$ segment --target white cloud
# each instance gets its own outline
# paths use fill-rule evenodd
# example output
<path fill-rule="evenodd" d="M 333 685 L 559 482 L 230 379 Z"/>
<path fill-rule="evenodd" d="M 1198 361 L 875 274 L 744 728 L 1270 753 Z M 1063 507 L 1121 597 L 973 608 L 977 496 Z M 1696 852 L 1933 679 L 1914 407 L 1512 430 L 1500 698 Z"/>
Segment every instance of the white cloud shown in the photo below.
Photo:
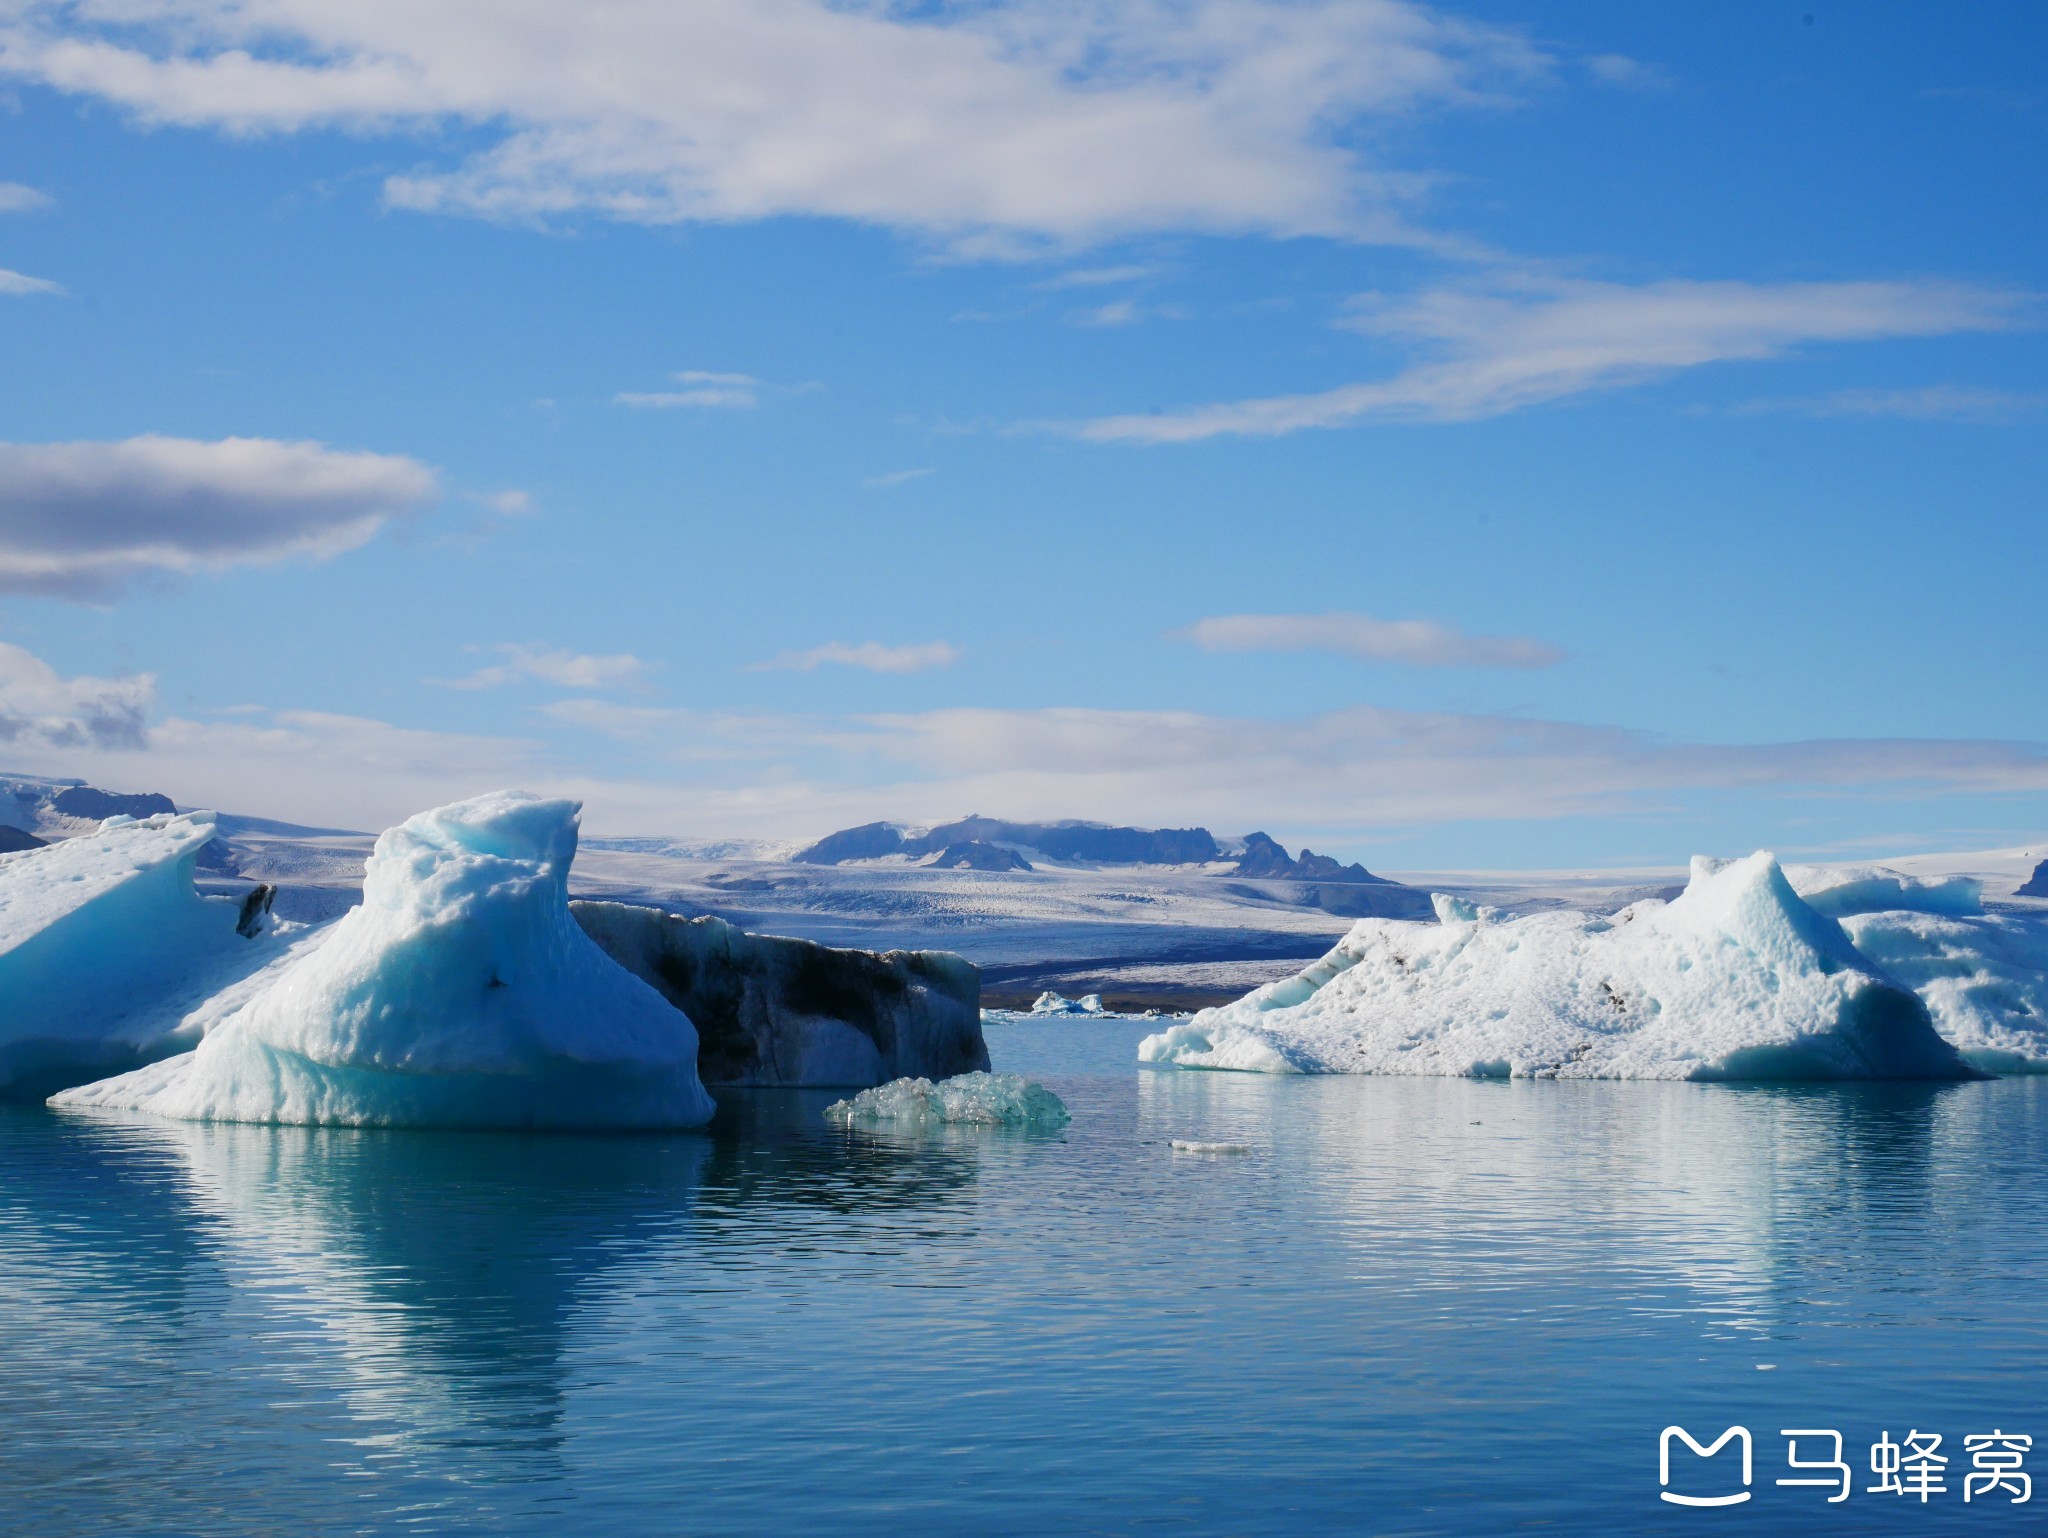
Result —
<path fill-rule="evenodd" d="M 1367 161 L 1356 126 L 1437 104 L 1490 105 L 1550 62 L 1517 34 L 1443 16 L 1406 0 L 1045 0 L 936 6 L 785 0 L 706 0 L 657 7 L 640 0 L 537 0 L 533 3 L 291 0 L 16 0 L 0 23 L 0 72 L 122 106 L 140 120 L 250 133 L 459 125 L 492 141 L 468 159 L 390 178 L 385 195 L 393 205 L 525 220 L 584 211 L 627 221 L 751 220 L 790 215 L 839 217 L 932 234 L 989 252 L 1016 238 L 1073 242 L 1134 230 L 1204 230 L 1404 238 L 1391 210 L 1413 183 Z"/>
<path fill-rule="evenodd" d="M 21 296 L 41 295 L 58 296 L 67 293 L 63 286 L 53 281 L 34 277 L 8 269 L 0 268 L 0 295 Z"/>
<path fill-rule="evenodd" d="M 935 467 L 918 467 L 879 474 L 864 479 L 861 484 L 870 488 L 888 488 L 930 476 L 935 472 Z"/>
<path fill-rule="evenodd" d="M 784 652 L 775 658 L 752 666 L 751 671 L 783 670 L 812 671 L 825 664 L 850 666 L 874 672 L 903 674 L 952 665 L 961 656 L 958 649 L 946 641 L 890 646 L 875 642 L 860 643 L 830 642 L 805 650 Z"/>
<path fill-rule="evenodd" d="M 2048 393 L 2022 392 L 1944 384 L 1913 389 L 1848 389 L 1821 396 L 1749 402 L 1735 409 L 1746 413 L 1785 411 L 1820 417 L 1873 416 L 2002 424 L 2048 411 Z"/>
<path fill-rule="evenodd" d="M 1145 314 L 1135 301 L 1125 299 L 1074 312 L 1070 318 L 1077 324 L 1100 328 L 1119 328 L 1140 323 Z"/>
<path fill-rule="evenodd" d="M 436 493 L 435 473 L 408 457 L 331 450 L 317 443 L 245 438 L 204 441 L 148 435 L 122 441 L 0 445 L 0 592 L 34 592 L 86 598 L 108 595 L 140 575 L 208 570 L 301 557 L 321 560 L 366 542 L 387 520 L 421 506 Z"/>
<path fill-rule="evenodd" d="M 546 792 L 559 784 L 559 773 L 548 769 L 540 745 L 530 741 L 411 729 L 363 718 L 314 711 L 283 711 L 225 721 L 163 720 L 151 729 L 146 754 L 111 757 L 104 744 L 10 754 L 19 771 L 133 784 L 142 779 L 181 805 L 276 817 L 314 825 L 382 829 L 423 808 L 515 783 Z"/>
<path fill-rule="evenodd" d="M 52 200 L 48 195 L 36 189 L 19 183 L 0 181 L 0 214 L 6 214 L 35 211 L 49 206 Z"/>
<path fill-rule="evenodd" d="M 768 386 L 761 380 L 745 374 L 694 370 L 685 370 L 671 375 L 673 381 L 687 387 L 681 390 L 650 392 L 619 392 L 614 403 L 642 409 L 698 408 L 703 409 L 753 409 L 759 405 L 759 392 Z"/>
<path fill-rule="evenodd" d="M 147 783 L 186 804 L 375 830 L 429 805 L 509 784 L 588 800 L 590 827 L 620 832 L 788 837 L 881 818 L 928 822 L 978 809 L 1023 818 L 1087 817 L 1157 826 L 1200 824 L 1224 831 L 1280 823 L 1345 837 L 1466 820 L 1585 818 L 1652 822 L 1684 806 L 1684 797 L 1735 792 L 1796 807 L 1802 800 L 2048 792 L 2048 749 L 2035 742 L 1872 739 L 1724 745 L 1676 742 L 1622 729 L 1540 720 L 1357 708 L 1309 716 L 1249 718 L 1158 711 L 965 709 L 864 717 L 712 713 L 575 698 L 545 707 L 544 718 L 583 737 L 567 745 L 414 729 L 310 710 L 205 722 L 173 718 L 152 726 L 146 756 L 136 759 L 117 730 L 72 747 L 23 736 L 8 746 L 9 766 L 21 771 Z M 640 771 L 619 772 L 628 754 Z"/>
<path fill-rule="evenodd" d="M 506 489 L 484 494 L 479 498 L 491 511 L 508 518 L 529 516 L 537 510 L 531 493 L 520 489 Z"/>
<path fill-rule="evenodd" d="M 1078 287 L 1107 286 L 1139 281 L 1152 276 L 1157 269 L 1150 266 L 1133 264 L 1069 270 L 1042 281 L 1034 286 L 1043 289 L 1060 289 Z"/>
<path fill-rule="evenodd" d="M 503 643 L 490 649 L 506 659 L 459 679 L 426 681 L 445 687 L 470 690 L 497 687 L 520 682 L 542 682 L 577 690 L 606 690 L 635 687 L 643 682 L 652 665 L 630 654 L 595 655 L 575 653 L 517 643 Z"/>
<path fill-rule="evenodd" d="M 1108 417 L 1082 425 L 1080 435 L 1097 441 L 1186 442 L 1227 434 L 1268 436 L 1375 420 L 1455 422 L 1488 417 L 1582 393 L 1634 384 L 1670 372 L 1717 362 L 1771 359 L 1806 343 L 1860 341 L 2003 329 L 2018 325 L 2031 296 L 1938 283 L 1851 282 L 1762 284 L 1673 280 L 1636 286 L 1592 281 L 1566 281 L 1491 288 L 1444 288 L 1394 300 L 1375 297 L 1359 302 L 1347 323 L 1353 330 L 1410 344 L 1425 355 L 1391 378 L 1313 393 L 1218 404 L 1165 414 Z"/>
<path fill-rule="evenodd" d="M 1367 659 L 1433 667 L 1546 667 L 1563 660 L 1564 653 L 1554 646 L 1531 638 L 1473 636 L 1427 620 L 1389 621 L 1358 613 L 1331 613 L 1319 615 L 1235 615 L 1206 617 L 1169 634 L 1208 651 L 1329 650 Z"/>
<path fill-rule="evenodd" d="M 751 409 L 758 406 L 758 397 L 752 389 L 720 387 L 700 387 L 681 391 L 649 392 L 620 392 L 614 397 L 617 404 L 644 409 L 704 408 L 715 409 Z"/>
<path fill-rule="evenodd" d="M 1087 817 L 1154 825 L 1200 824 L 1229 830 L 1268 822 L 1355 832 L 1466 820 L 1655 817 L 1688 794 L 1736 791 L 1793 798 L 1816 794 L 1888 796 L 2048 792 L 2048 752 L 2039 743 L 1850 739 L 1729 746 L 1674 742 L 1622 729 L 1543 720 L 1357 708 L 1304 717 L 1257 719 L 1159 711 L 958 709 L 859 717 L 726 714 L 566 700 L 547 709 L 557 722 L 666 752 L 674 766 L 695 776 L 686 798 L 696 832 L 765 835 L 801 834 L 881 817 L 923 822 L 978 807 L 1020 817 Z"/>
<path fill-rule="evenodd" d="M 1587 69 L 1595 78 L 1607 84 L 1644 92 L 1661 91 L 1673 88 L 1676 82 L 1673 76 L 1662 67 L 1644 62 L 1622 54 L 1605 53 L 1591 56 L 1584 61 Z"/>
<path fill-rule="evenodd" d="M 0 641 L 0 744 L 14 754 L 31 748 L 126 750 L 141 749 L 147 740 L 147 718 L 155 698 L 155 677 L 147 674 L 110 679 L 81 676 L 66 678 L 24 648 Z"/>

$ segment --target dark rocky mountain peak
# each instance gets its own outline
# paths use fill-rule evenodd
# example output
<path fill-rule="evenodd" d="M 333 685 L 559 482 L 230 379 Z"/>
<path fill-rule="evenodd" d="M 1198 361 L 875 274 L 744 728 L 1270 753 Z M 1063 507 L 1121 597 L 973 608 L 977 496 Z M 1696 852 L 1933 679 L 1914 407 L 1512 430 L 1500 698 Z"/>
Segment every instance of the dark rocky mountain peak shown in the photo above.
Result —
<path fill-rule="evenodd" d="M 834 865 L 850 860 L 876 858 L 905 852 L 905 843 L 899 828 L 887 822 L 875 822 L 831 834 L 793 856 L 796 863 Z"/>
<path fill-rule="evenodd" d="M 898 854 L 916 857 L 939 853 L 967 843 L 1019 846 L 1038 851 L 1051 860 L 1114 864 L 1199 864 L 1219 857 L 1215 840 L 1207 829 L 1142 829 L 1081 822 L 1037 823 L 1010 822 L 974 815 L 907 839 L 894 824 L 875 823 L 833 833 L 793 857 L 800 863 L 826 864 Z"/>
<path fill-rule="evenodd" d="M 2043 860 L 2037 866 L 2029 880 L 2018 888 L 2015 895 L 2030 897 L 2048 897 L 2048 860 Z"/>
<path fill-rule="evenodd" d="M 930 868 L 965 869 L 983 871 L 1034 870 L 1033 866 L 1015 849 L 978 840 L 965 840 L 948 846 L 923 863 Z"/>
<path fill-rule="evenodd" d="M 1232 875 L 1249 878 L 1307 880 L 1332 883 L 1394 885 L 1385 878 L 1375 875 L 1358 863 L 1344 865 L 1332 857 L 1319 855 L 1304 846 L 1300 859 L 1290 859 L 1285 848 L 1262 832 L 1254 832 L 1246 837 L 1244 851 Z"/>
<path fill-rule="evenodd" d="M 170 798 L 158 793 L 123 794 L 110 792 L 83 784 L 60 789 L 49 801 L 50 807 L 59 814 L 82 819 L 100 820 L 119 815 L 142 818 L 154 815 L 175 813 L 176 808 Z"/>

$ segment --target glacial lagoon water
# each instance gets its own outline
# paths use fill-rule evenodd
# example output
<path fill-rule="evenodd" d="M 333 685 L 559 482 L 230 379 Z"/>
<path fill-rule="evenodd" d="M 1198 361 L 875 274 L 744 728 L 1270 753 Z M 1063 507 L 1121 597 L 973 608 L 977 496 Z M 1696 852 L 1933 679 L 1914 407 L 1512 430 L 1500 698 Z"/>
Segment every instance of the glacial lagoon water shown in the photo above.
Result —
<path fill-rule="evenodd" d="M 2048 1495 L 1961 1498 L 1971 1433 L 2031 1434 L 2027 1471 L 2048 1476 L 2048 1079 L 1945 1086 L 1764 1087 L 1271 1077 L 1136 1068 L 1137 1023 L 1055 1019 L 990 1026 L 995 1066 L 1043 1079 L 1069 1103 L 1073 1125 L 1050 1137 L 965 1129 L 917 1140 L 825 1125 L 826 1094 L 738 1095 L 707 1134 L 596 1137 L 310 1132 L 0 1109 L 0 1529 L 21 1534 L 1075 1534 L 2009 1532 L 2039 1530 Z M 1947 1487 L 1927 1500 L 1870 1491 L 1869 1444 L 1939 1432 Z M 1752 1434 L 1754 1472 L 1676 1449 L 1670 1491 L 1750 1500 L 1705 1510 L 1660 1501 L 1658 1434 L 1676 1423 L 1705 1444 L 1737 1424 Z M 1854 1492 L 1788 1486 L 1784 1427 L 1841 1431 Z M 1176 1153 L 1170 1139 L 1247 1145 L 1244 1154 Z"/>

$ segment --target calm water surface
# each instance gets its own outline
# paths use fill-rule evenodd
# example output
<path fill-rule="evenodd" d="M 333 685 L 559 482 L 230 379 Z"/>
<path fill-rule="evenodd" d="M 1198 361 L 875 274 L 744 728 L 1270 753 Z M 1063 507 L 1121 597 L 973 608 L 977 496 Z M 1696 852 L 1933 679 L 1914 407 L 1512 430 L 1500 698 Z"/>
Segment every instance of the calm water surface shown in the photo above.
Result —
<path fill-rule="evenodd" d="M 736 1096 L 707 1135 L 583 1138 L 290 1131 L 0 1111 L 0 1530 L 10 1533 L 1143 1534 L 2041 1531 L 2048 1487 L 2029 1506 L 1961 1502 L 1965 1433 L 2032 1433 L 2031 1473 L 2048 1471 L 2048 1082 L 1792 1089 L 1210 1075 L 1134 1068 L 1138 1024 L 1077 1021 L 991 1026 L 996 1066 L 1041 1077 L 1070 1103 L 1074 1125 L 1053 1138 L 964 1131 L 925 1141 L 840 1133 L 821 1122 L 822 1093 Z M 1706 1440 L 1738 1422 L 1755 1435 L 1754 1499 L 1742 1507 L 1685 1511 L 1658 1501 L 1657 1436 L 1675 1421 Z M 1869 1443 L 1917 1429 L 1944 1433 L 1949 1491 L 1925 1503 L 1865 1492 Z M 1841 1429 L 1858 1474 L 1850 1501 L 1785 1488 L 1784 1426 Z M 1674 1488 L 1737 1487 L 1738 1475 L 1681 1453 Z M 1174 1154 L 1173 1136 L 1251 1144 L 1246 1157 Z"/>

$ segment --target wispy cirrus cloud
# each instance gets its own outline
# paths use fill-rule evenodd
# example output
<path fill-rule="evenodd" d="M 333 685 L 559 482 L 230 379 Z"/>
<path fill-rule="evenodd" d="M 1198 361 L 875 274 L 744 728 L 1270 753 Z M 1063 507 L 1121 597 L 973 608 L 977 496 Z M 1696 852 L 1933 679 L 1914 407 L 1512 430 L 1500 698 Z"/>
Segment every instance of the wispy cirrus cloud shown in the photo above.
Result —
<path fill-rule="evenodd" d="M 949 642 L 942 641 L 892 646 L 877 642 L 851 643 L 829 642 L 808 649 L 787 651 L 770 660 L 751 665 L 750 671 L 792 670 L 809 672 L 826 665 L 846 666 L 878 673 L 904 674 L 951 666 L 962 653 Z"/>
<path fill-rule="evenodd" d="M 904 484 L 927 477 L 935 473 L 935 467 L 926 466 L 906 469 L 883 473 L 865 478 L 861 483 L 865 488 L 884 489 Z"/>
<path fill-rule="evenodd" d="M 1553 66 L 1521 33 L 1460 19 L 1405 0 L 1138 0 L 1117 4 L 1037 0 L 943 7 L 827 4 L 822 0 L 701 0 L 679 7 L 610 0 L 508 7 L 467 0 L 431 7 L 282 0 L 125 0 L 116 7 L 24 0 L 0 14 L 0 74 L 121 106 L 139 120 L 251 133 L 465 126 L 481 151 L 388 178 L 384 196 L 393 206 L 528 221 L 581 212 L 642 224 L 822 215 L 913 231 L 991 255 L 1018 239 L 1072 244 L 1123 232 L 1185 230 L 1412 240 L 1398 211 L 1416 182 L 1372 159 L 1356 126 L 1443 106 L 1492 107 Z"/>
<path fill-rule="evenodd" d="M 53 200 L 46 194 L 30 186 L 10 181 L 0 181 L 0 215 L 36 211 L 50 206 Z"/>
<path fill-rule="evenodd" d="M 1813 396 L 1750 401 L 1731 409 L 1743 414 L 1782 412 L 1817 417 L 1893 417 L 1919 420 L 2001 424 L 2037 416 L 2048 410 L 2048 392 L 2018 392 L 1999 389 L 1942 384 L 1911 389 L 1849 389 Z"/>
<path fill-rule="evenodd" d="M 1636 91 L 1651 92 L 1670 90 L 1678 83 L 1670 72 L 1660 66 L 1617 53 L 1602 53 L 1589 56 L 1583 61 L 1586 70 L 1596 79 L 1606 84 Z"/>
<path fill-rule="evenodd" d="M 1399 298 L 1372 296 L 1356 302 L 1345 323 L 1350 329 L 1415 348 L 1419 358 L 1390 378 L 1303 394 L 1260 398 L 1148 415 L 1111 416 L 1080 425 L 1079 436 L 1099 442 L 1175 443 L 1229 435 L 1267 436 L 1374 421 L 1454 422 L 1484 418 L 1713 363 L 1772 359 L 1806 345 L 2009 329 L 2025 322 L 2035 301 L 2031 295 L 1945 283 L 1835 282 L 1764 284 L 1674 280 L 1640 285 L 1585 281 L 1526 281 L 1511 287 L 1447 287 Z"/>
<path fill-rule="evenodd" d="M 1363 614 L 1338 612 L 1315 615 L 1232 615 L 1205 617 L 1168 635 L 1211 652 L 1328 650 L 1368 660 L 1394 662 L 1425 667 L 1475 667 L 1542 668 L 1561 662 L 1565 655 L 1559 648 L 1531 638 L 1474 636 L 1430 620 L 1386 620 Z"/>
<path fill-rule="evenodd" d="M 520 643 L 502 643 L 487 649 L 504 659 L 459 678 L 424 680 L 436 686 L 467 690 L 480 690 L 527 682 L 538 682 L 581 691 L 603 691 L 642 686 L 653 665 L 631 654 L 592 655 Z"/>
<path fill-rule="evenodd" d="M 685 388 L 650 392 L 619 392 L 614 399 L 617 404 L 644 409 L 753 409 L 758 407 L 763 381 L 742 373 L 687 370 L 672 374 L 672 380 Z"/>
<path fill-rule="evenodd" d="M 1034 287 L 1050 290 L 1110 286 L 1141 281 L 1154 275 L 1159 269 L 1147 264 L 1124 264 L 1118 265 L 1069 269 L 1038 282 Z"/>
<path fill-rule="evenodd" d="M 62 296 L 67 292 L 62 285 L 50 280 L 35 277 L 9 269 L 0 268 L 0 295 L 21 296 L 45 295 L 50 296 Z"/>
<path fill-rule="evenodd" d="M 156 695 L 154 674 L 142 674 L 116 678 L 66 677 L 22 647 L 0 641 L 0 745 L 14 752 L 36 748 L 66 750 L 85 748 L 130 751 L 142 748 L 147 742 L 147 720 Z"/>
<path fill-rule="evenodd" d="M 1085 308 L 1071 313 L 1068 318 L 1072 323 L 1086 327 L 1112 329 L 1137 325 L 1150 318 L 1177 318 L 1181 312 L 1170 307 L 1143 305 L 1133 299 L 1123 299 Z"/>
<path fill-rule="evenodd" d="M 438 492 L 435 472 L 409 457 L 332 449 L 318 443 L 236 438 L 208 441 L 147 435 L 125 440 L 38 444 L 0 443 L 0 592 L 42 593 L 74 598 L 103 598 L 143 575 L 184 573 L 295 559 L 324 559 L 362 544 L 389 521 L 426 505 Z"/>

